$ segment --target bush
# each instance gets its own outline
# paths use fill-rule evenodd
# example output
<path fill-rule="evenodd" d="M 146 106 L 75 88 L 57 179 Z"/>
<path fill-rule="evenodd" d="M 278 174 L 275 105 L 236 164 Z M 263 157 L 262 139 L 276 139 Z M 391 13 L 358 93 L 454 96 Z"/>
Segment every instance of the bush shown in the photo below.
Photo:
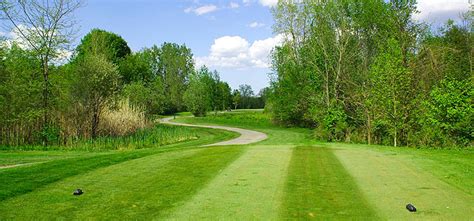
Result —
<path fill-rule="evenodd" d="M 465 146 L 474 140 L 474 106 L 473 102 L 474 92 L 474 88 L 470 80 L 459 81 L 457 80 L 443 80 L 438 86 L 431 91 L 429 100 L 424 103 L 428 110 L 428 112 L 424 118 L 424 127 L 429 127 L 432 135 L 436 135 L 432 139 L 437 140 L 444 146 L 449 146 L 455 144 Z"/>

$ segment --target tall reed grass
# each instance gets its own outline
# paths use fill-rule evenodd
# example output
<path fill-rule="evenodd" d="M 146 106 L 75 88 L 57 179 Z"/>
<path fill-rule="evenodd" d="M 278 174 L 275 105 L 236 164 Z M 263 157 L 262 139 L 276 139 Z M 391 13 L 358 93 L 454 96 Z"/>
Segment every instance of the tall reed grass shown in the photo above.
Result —
<path fill-rule="evenodd" d="M 57 126 L 52 128 L 56 138 L 54 141 L 50 141 L 48 146 L 41 146 L 39 135 L 40 128 L 35 128 L 35 130 L 26 130 L 27 125 L 15 125 L 7 127 L 0 127 L 0 150 L 77 150 L 96 151 L 137 149 L 157 147 L 165 145 L 199 138 L 196 129 L 163 125 L 156 125 L 147 119 L 143 110 L 138 107 L 133 107 L 127 99 L 118 102 L 115 106 L 105 108 L 101 111 L 99 125 L 99 133 L 100 137 L 94 140 L 90 138 L 91 116 L 87 116 L 85 107 L 78 106 L 75 110 L 60 116 L 60 118 L 55 120 Z M 42 126 L 39 120 L 35 125 Z"/>
<path fill-rule="evenodd" d="M 138 107 L 132 107 L 128 99 L 126 99 L 119 102 L 116 108 L 112 108 L 108 107 L 101 111 L 101 119 L 99 125 L 99 133 L 103 136 L 125 136 L 134 133 L 143 128 L 147 127 L 148 123 L 147 119 L 145 115 L 145 111 Z"/>
<path fill-rule="evenodd" d="M 98 151 L 121 150 L 129 150 L 150 148 L 154 148 L 175 143 L 198 139 L 199 135 L 199 129 L 195 128 L 181 127 L 169 125 L 157 124 L 149 128 L 140 129 L 132 134 L 124 136 L 112 136 L 102 137 L 94 140 L 88 139 L 79 140 L 72 144 L 67 146 L 61 145 L 54 145 L 48 146 L 34 145 L 12 146 L 0 146 L 0 150 L 56 150 L 79 151 Z"/>

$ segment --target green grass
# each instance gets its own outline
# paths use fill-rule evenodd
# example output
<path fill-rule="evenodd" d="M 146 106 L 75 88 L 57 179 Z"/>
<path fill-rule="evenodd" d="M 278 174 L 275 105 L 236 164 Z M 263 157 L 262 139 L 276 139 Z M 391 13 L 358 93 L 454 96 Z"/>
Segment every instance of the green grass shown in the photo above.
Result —
<path fill-rule="evenodd" d="M 247 128 L 252 127 L 272 127 L 270 128 L 276 127 L 271 123 L 271 119 L 269 115 L 264 113 L 260 111 L 256 112 L 246 111 L 242 111 L 238 110 L 238 111 L 219 113 L 218 115 L 214 115 L 214 113 L 210 113 L 205 117 L 183 118 L 178 118 L 174 121 L 181 122 L 191 123 L 198 124 L 211 124 L 233 126 L 243 127 Z"/>
<path fill-rule="evenodd" d="M 367 198 L 372 207 L 376 207 L 378 215 L 384 219 L 406 220 L 411 219 L 436 220 L 468 220 L 474 216 L 474 197 L 472 193 L 472 183 L 474 178 L 471 171 L 474 155 L 468 152 L 453 150 L 436 150 L 384 147 L 372 147 L 363 145 L 329 144 L 331 148 L 339 160 L 353 177 L 360 189 Z M 407 213 L 405 207 L 406 203 L 413 203 L 417 208 L 417 213 Z M 443 175 L 447 173 L 452 175 L 455 180 Z"/>
<path fill-rule="evenodd" d="M 54 219 L 87 219 L 93 217 L 97 219 L 148 219 L 161 216 L 176 204 L 190 197 L 200 189 L 223 168 L 234 160 L 242 153 L 244 149 L 235 147 L 225 148 L 214 147 L 189 150 L 185 150 L 152 155 L 138 160 L 133 160 L 96 170 L 92 172 L 59 181 L 31 193 L 5 201 L 0 204 L 0 212 L 4 218 L 49 220 Z M 85 195 L 78 197 L 73 196 L 72 191 L 78 187 L 83 188 Z"/>
<path fill-rule="evenodd" d="M 474 196 L 474 150 L 470 149 L 429 149 L 405 148 L 382 146 L 375 146 L 352 144 L 346 144 L 338 143 L 328 145 L 335 148 L 340 148 L 351 149 L 359 151 L 364 151 L 366 150 L 375 151 L 385 156 L 398 158 L 410 161 L 411 165 L 422 171 L 428 171 L 437 178 L 457 188 L 462 191 Z"/>
<path fill-rule="evenodd" d="M 62 159 L 78 157 L 90 155 L 94 155 L 97 153 L 90 152 L 86 153 L 81 151 L 26 151 L 0 151 L 0 167 L 5 166 L 23 164 L 38 163 Z"/>
<path fill-rule="evenodd" d="M 0 151 L 0 166 L 21 163 L 38 163 L 15 168 L 0 169 L 0 220 L 11 219 L 27 220 L 34 219 L 55 219 L 72 220 L 95 219 L 145 220 L 154 219 L 203 220 L 215 219 L 222 220 L 293 220 L 308 219 L 331 220 L 413 220 L 468 220 L 474 217 L 474 171 L 474 154 L 472 150 L 438 150 L 403 148 L 319 142 L 312 137 L 312 131 L 308 129 L 273 126 L 264 112 L 239 111 L 200 118 L 179 118 L 175 121 L 197 124 L 227 125 L 261 131 L 268 134 L 268 139 L 257 144 L 205 148 L 200 146 L 221 140 L 236 137 L 233 133 L 210 129 L 190 128 L 198 139 L 161 146 L 157 145 L 116 149 L 107 147 L 82 151 Z M 406 203 L 413 203 L 418 209 L 418 213 L 409 213 L 405 208 Z M 85 194 L 77 198 L 71 195 L 74 188 L 84 188 Z M 149 140 L 149 135 L 142 134 L 136 139 Z M 187 131 L 178 129 L 176 138 Z"/>
<path fill-rule="evenodd" d="M 218 140 L 224 140 L 232 138 L 236 136 L 234 133 L 215 130 L 207 129 L 200 132 L 201 139 L 181 144 L 176 144 L 161 148 L 155 148 L 142 150 L 128 151 L 120 151 L 100 152 L 93 154 L 86 152 L 79 152 L 73 157 L 68 157 L 68 153 L 62 158 L 56 160 L 52 160 L 42 163 L 25 166 L 6 169 L 0 169 L 0 200 L 2 200 L 30 192 L 49 184 L 56 182 L 65 178 L 85 173 L 98 168 L 109 166 L 126 161 L 141 158 L 150 155 L 162 152 L 175 150 L 190 147 L 195 147 L 204 144 L 211 143 Z M 20 163 L 26 161 L 19 157 L 20 153 L 14 153 L 15 158 L 10 158 L 10 163 Z M 40 156 L 44 156 L 49 155 L 49 152 L 43 152 L 32 154 L 26 151 L 27 159 L 33 155 Z M 0 152 L 0 156 L 4 155 L 11 156 L 12 152 Z M 58 155 L 58 152 L 52 152 L 52 155 Z"/>
<path fill-rule="evenodd" d="M 286 186 L 286 196 L 283 202 L 282 219 L 290 219 L 345 220 L 377 220 L 376 214 L 367 201 L 351 177 L 336 158 L 330 149 L 316 146 L 299 146 L 294 149 L 289 170 L 289 174 Z"/>
<path fill-rule="evenodd" d="M 288 172 L 288 166 L 291 158 L 292 146 L 279 146 L 274 148 L 269 146 L 256 145 L 258 146 L 248 146 L 242 156 L 222 171 L 203 189 L 189 200 L 183 204 L 178 206 L 167 218 L 181 220 L 274 220 L 278 219 L 281 203 L 284 196 L 284 185 Z"/>

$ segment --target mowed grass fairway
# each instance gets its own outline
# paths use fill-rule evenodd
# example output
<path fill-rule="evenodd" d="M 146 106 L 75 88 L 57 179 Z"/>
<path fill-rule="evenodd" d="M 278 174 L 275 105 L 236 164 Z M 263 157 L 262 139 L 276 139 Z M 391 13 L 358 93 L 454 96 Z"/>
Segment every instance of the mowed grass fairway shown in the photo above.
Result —
<path fill-rule="evenodd" d="M 179 118 L 175 121 L 193 124 L 224 125 L 260 131 L 268 134 L 268 139 L 255 144 L 213 147 L 201 147 L 203 145 L 233 138 L 236 134 L 217 130 L 195 128 L 198 139 L 160 147 L 136 150 L 121 150 L 97 152 L 87 151 L 0 151 L 0 165 L 27 164 L 19 167 L 0 169 L 0 220 L 42 220 L 61 219 L 66 220 L 81 219 L 145 220 L 156 219 L 185 220 L 283 220 L 287 219 L 346 220 L 472 220 L 474 216 L 474 154 L 473 150 L 439 150 L 398 148 L 347 144 L 321 143 L 311 138 L 311 131 L 306 129 L 277 127 L 271 124 L 268 117 L 263 113 L 246 111 L 221 114 L 204 118 Z M 415 213 L 409 213 L 405 208 L 406 203 L 413 203 L 419 210 Z M 71 195 L 75 188 L 82 188 L 85 193 L 78 197 Z"/>

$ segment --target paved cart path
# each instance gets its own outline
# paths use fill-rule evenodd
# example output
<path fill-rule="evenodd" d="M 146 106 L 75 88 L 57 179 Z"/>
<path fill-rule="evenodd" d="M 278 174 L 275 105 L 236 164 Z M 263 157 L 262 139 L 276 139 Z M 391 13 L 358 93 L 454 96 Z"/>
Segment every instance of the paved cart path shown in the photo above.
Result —
<path fill-rule="evenodd" d="M 206 125 L 195 125 L 183 123 L 172 122 L 173 117 L 169 117 L 161 120 L 162 123 L 167 124 L 180 126 L 197 127 L 205 128 L 220 129 L 236 132 L 242 135 L 240 137 L 230 140 L 216 143 L 205 146 L 213 146 L 236 145 L 242 145 L 255 143 L 267 139 L 267 135 L 266 134 L 261 132 L 244 129 L 224 126 Z"/>

